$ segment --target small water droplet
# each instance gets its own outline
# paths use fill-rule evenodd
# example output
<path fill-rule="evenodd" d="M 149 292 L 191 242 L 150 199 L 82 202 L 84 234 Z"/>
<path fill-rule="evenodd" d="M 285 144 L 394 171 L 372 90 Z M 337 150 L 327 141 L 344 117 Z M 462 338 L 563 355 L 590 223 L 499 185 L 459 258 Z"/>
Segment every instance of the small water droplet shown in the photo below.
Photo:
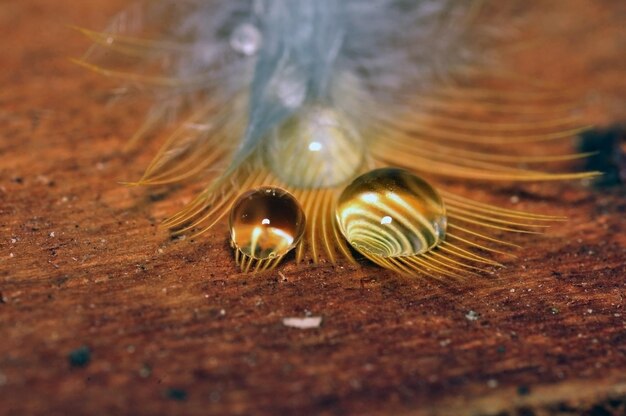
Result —
<path fill-rule="evenodd" d="M 262 41 L 262 35 L 257 27 L 250 23 L 245 23 L 238 25 L 233 32 L 230 39 L 230 44 L 233 49 L 239 53 L 246 56 L 251 56 L 256 54 L 260 48 Z"/>
<path fill-rule="evenodd" d="M 293 196 L 284 190 L 277 188 L 263 187 L 243 194 L 234 204 L 230 216 L 230 229 L 231 241 L 236 249 L 246 256 L 259 260 L 274 258 L 282 256 L 286 254 L 297 245 L 302 238 L 305 230 L 305 219 L 303 210 Z"/>

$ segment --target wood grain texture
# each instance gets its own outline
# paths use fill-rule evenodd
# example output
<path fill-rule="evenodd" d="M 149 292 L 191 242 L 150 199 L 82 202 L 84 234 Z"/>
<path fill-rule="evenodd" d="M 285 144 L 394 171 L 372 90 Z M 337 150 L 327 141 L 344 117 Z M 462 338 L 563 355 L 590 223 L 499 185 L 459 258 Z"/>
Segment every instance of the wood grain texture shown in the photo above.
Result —
<path fill-rule="evenodd" d="M 107 82 L 68 63 L 67 57 L 79 55 L 87 44 L 65 24 L 99 28 L 124 4 L 120 1 L 21 0 L 0 3 L 0 310 L 0 415 L 127 414 L 525 414 L 626 414 L 626 219 L 626 197 L 623 187 L 595 190 L 577 183 L 554 186 L 482 186 L 470 189 L 476 198 L 549 214 L 568 215 L 569 223 L 552 228 L 545 237 L 514 239 L 525 246 L 514 260 L 502 259 L 508 267 L 478 279 L 446 285 L 428 280 L 401 278 L 370 265 L 295 265 L 290 261 L 276 271 L 254 276 L 237 273 L 222 224 L 198 241 L 172 240 L 157 224 L 191 198 L 194 189 L 132 189 L 117 182 L 137 178 L 157 146 L 133 156 L 121 152 L 126 137 L 136 128 L 145 108 L 139 103 L 107 108 Z M 553 59 L 575 83 L 593 86 L 597 94 L 589 114 L 590 121 L 617 122 L 625 92 L 622 33 L 608 24 L 603 35 L 581 45 L 581 56 Z M 619 2 L 572 0 L 582 21 L 601 21 L 621 12 Z M 302 330 L 284 327 L 283 317 L 323 316 L 320 329 Z M 549 73 L 545 66 L 535 65 L 534 71 Z M 509 202 L 510 195 L 520 196 L 517 204 Z M 600 58 L 585 61 L 585 52 Z"/>

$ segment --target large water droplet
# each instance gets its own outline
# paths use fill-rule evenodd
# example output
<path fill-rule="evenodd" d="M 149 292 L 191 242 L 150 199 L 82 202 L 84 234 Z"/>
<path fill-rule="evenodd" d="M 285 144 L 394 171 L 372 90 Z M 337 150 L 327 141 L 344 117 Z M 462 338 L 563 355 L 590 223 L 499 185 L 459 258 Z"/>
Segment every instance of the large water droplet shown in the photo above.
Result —
<path fill-rule="evenodd" d="M 302 208 L 292 195 L 282 189 L 269 187 L 264 187 L 243 193 L 232 207 L 229 220 L 231 241 L 235 248 L 248 257 L 258 260 L 272 259 L 283 256 L 296 246 L 302 238 L 305 231 L 305 217 Z"/>
<path fill-rule="evenodd" d="M 319 106 L 312 106 L 299 112 L 271 133 L 266 146 L 266 158 L 271 169 L 280 179 L 292 186 L 304 188 L 321 188 L 337 186 L 353 178 L 363 164 L 365 157 L 364 144 L 361 136 L 356 130 L 349 119 L 335 110 Z"/>
<path fill-rule="evenodd" d="M 344 189 L 338 201 L 336 216 L 343 235 L 355 249 L 364 253 L 385 258 L 417 255 L 428 251 L 435 247 L 444 239 L 447 222 L 446 212 L 442 199 L 433 187 L 421 178 L 407 171 L 393 168 L 386 168 L 372 171 L 360 176 Z"/>

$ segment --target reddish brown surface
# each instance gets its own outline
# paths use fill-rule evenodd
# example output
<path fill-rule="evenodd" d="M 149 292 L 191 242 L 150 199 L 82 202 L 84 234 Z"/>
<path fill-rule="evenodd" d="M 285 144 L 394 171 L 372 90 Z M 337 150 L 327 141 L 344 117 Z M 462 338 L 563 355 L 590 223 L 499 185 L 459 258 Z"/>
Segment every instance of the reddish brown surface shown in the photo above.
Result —
<path fill-rule="evenodd" d="M 198 241 L 173 241 L 156 226 L 166 215 L 180 208 L 193 192 L 176 190 L 165 200 L 161 191 L 124 188 L 116 181 L 137 178 L 151 153 L 127 157 L 119 150 L 142 115 L 142 109 L 129 107 L 109 113 L 104 107 L 106 85 L 98 77 L 68 63 L 64 58 L 81 54 L 85 41 L 63 25 L 73 23 L 99 28 L 123 1 L 73 1 L 21 0 L 0 4 L 0 243 L 0 414 L 231 414 L 327 413 L 496 414 L 500 411 L 571 414 L 566 409 L 625 412 L 626 382 L 625 188 L 597 191 L 580 186 L 505 188 L 483 198 L 507 202 L 512 192 L 521 195 L 517 207 L 570 216 L 570 223 L 553 228 L 545 238 L 516 238 L 526 246 L 506 268 L 483 278 L 449 285 L 397 277 L 372 266 L 300 266 L 289 263 L 277 270 L 255 277 L 236 272 L 223 224 Z M 624 89 L 616 70 L 573 64 L 572 77 L 619 98 Z M 300 330 L 283 327 L 282 318 L 310 313 L 325 319 L 320 329 Z M 71 367 L 67 355 L 82 346 L 88 346 L 92 358 L 86 367 Z M 617 40 L 611 38 L 589 54 L 615 56 Z M 592 110 L 610 121 L 619 113 L 609 95 L 610 114 L 597 104 Z M 613 15 L 608 11 L 592 7 L 581 15 Z M 467 320 L 469 310 L 479 313 L 479 320 Z"/>

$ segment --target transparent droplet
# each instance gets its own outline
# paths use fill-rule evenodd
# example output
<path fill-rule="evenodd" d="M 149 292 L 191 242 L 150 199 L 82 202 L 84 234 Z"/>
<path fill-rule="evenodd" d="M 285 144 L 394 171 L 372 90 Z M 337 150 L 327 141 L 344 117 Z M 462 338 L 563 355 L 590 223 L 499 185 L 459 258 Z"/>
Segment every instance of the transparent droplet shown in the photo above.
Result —
<path fill-rule="evenodd" d="M 243 23 L 238 26 L 235 29 L 232 33 L 230 39 L 230 46 L 237 52 L 246 56 L 251 56 L 256 54 L 261 46 L 262 40 L 262 35 L 257 27 L 250 23 Z"/>
<path fill-rule="evenodd" d="M 271 169 L 280 179 L 292 186 L 304 188 L 320 188 L 338 186 L 353 178 L 363 164 L 365 157 L 365 147 L 361 137 L 348 118 L 333 109 L 319 106 L 312 106 L 299 112 L 280 126 L 271 134 L 266 143 L 266 158 Z"/>
<path fill-rule="evenodd" d="M 262 187 L 245 193 L 239 197 L 232 207 L 230 215 L 230 229 L 231 241 L 235 248 L 248 257 L 258 260 L 272 259 L 283 256 L 296 246 L 302 238 L 305 230 L 305 217 L 302 208 L 292 195 L 282 189 L 270 187 Z"/>
<path fill-rule="evenodd" d="M 392 168 L 385 168 L 372 171 L 360 176 L 344 189 L 338 201 L 336 215 L 342 233 L 352 246 L 363 253 L 381 257 L 399 257 L 417 255 L 428 251 L 435 247 L 444 239 L 447 222 L 446 212 L 442 199 L 433 187 L 421 178 L 405 170 Z"/>

